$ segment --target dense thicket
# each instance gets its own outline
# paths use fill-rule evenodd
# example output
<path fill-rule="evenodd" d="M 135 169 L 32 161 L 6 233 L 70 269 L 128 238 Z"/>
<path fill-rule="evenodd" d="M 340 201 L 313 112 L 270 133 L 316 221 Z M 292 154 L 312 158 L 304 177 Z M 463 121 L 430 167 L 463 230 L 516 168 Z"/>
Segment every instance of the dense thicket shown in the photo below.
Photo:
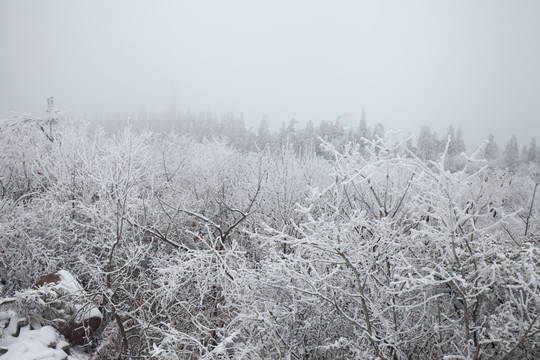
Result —
<path fill-rule="evenodd" d="M 134 132 L 129 127 L 112 135 L 63 119 L 51 110 L 45 119 L 21 118 L 3 122 L 0 131 L 0 274 L 4 284 L 0 296 L 15 296 L 23 306 L 26 290 L 44 274 L 67 268 L 81 280 L 94 303 L 99 303 L 105 315 L 103 328 L 94 336 L 94 358 L 150 356 L 161 359 L 340 359 L 531 359 L 538 355 L 540 328 L 538 305 L 540 301 L 540 214 L 535 199 L 540 178 L 532 160 L 509 170 L 492 162 L 489 141 L 471 156 L 464 155 L 460 142 L 446 141 L 441 152 L 422 150 L 435 144 L 428 128 L 423 130 L 417 147 L 381 129 L 356 138 L 313 136 L 311 142 L 299 136 L 287 140 L 270 147 L 256 135 L 240 139 L 254 148 L 231 146 L 241 140 L 205 137 L 195 138 L 172 132 Z"/>

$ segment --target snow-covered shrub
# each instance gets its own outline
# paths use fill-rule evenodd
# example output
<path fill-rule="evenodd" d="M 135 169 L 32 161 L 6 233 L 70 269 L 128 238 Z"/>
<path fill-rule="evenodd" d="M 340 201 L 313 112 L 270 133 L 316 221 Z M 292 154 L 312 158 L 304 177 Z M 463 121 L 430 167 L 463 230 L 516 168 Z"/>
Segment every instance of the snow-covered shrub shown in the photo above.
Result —
<path fill-rule="evenodd" d="M 2 127 L 0 138 L 11 133 L 9 142 L 0 142 L 0 186 L 0 278 L 4 283 L 2 297 L 12 296 L 34 284 L 42 275 L 64 269 L 72 271 L 103 312 L 103 328 L 95 333 L 95 358 L 117 357 L 267 359 L 406 358 L 528 358 L 538 348 L 539 227 L 534 178 L 529 174 L 513 174 L 487 167 L 485 161 L 464 155 L 449 162 L 445 154 L 435 161 L 419 159 L 398 137 L 389 136 L 336 147 L 323 142 L 324 157 L 308 151 L 298 154 L 287 147 L 240 153 L 221 138 L 198 141 L 173 133 L 137 133 L 128 129 L 110 136 L 99 130 L 90 133 L 83 123 L 63 122 L 42 130 L 35 122 L 23 122 L 6 130 Z"/>

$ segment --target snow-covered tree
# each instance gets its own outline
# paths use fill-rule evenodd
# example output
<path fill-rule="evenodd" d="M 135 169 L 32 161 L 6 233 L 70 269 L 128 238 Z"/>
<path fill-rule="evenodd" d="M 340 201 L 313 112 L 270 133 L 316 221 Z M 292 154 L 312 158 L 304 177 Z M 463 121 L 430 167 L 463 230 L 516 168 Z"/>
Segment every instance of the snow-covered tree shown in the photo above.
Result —
<path fill-rule="evenodd" d="M 523 155 L 524 162 L 528 162 L 527 163 L 540 165 L 540 148 L 537 147 L 536 143 L 535 138 L 532 138 L 530 143 L 528 147 L 526 147 Z"/>
<path fill-rule="evenodd" d="M 418 156 L 423 160 L 431 160 L 435 159 L 435 154 L 436 156 L 437 150 L 436 139 L 434 139 L 431 129 L 427 126 L 422 125 L 420 128 L 420 132 L 418 138 L 417 144 Z"/>
<path fill-rule="evenodd" d="M 450 149 L 442 153 L 435 134 L 428 127 L 421 130 L 417 153 L 408 140 L 392 134 L 350 143 L 336 138 L 332 121 L 306 132 L 298 131 L 291 143 L 248 151 L 249 131 L 232 117 L 222 123 L 232 137 L 196 136 L 204 128 L 193 123 L 203 115 L 189 115 L 190 136 L 173 132 L 156 133 L 128 128 L 111 133 L 56 116 L 58 123 L 46 122 L 58 113 L 51 110 L 44 119 L 25 117 L 0 122 L 0 315 L 8 304 L 46 274 L 65 269 L 73 273 L 103 314 L 103 326 L 85 342 L 95 358 L 291 359 L 314 358 L 406 359 L 413 358 L 498 359 L 533 358 L 539 346 L 538 304 L 540 300 L 538 188 L 540 173 L 532 163 L 513 174 L 485 161 L 498 158 L 489 143 L 471 155 L 462 154 L 449 171 Z M 322 145 L 317 151 L 298 151 L 310 132 Z M 36 300 L 24 308 L 38 314 L 43 304 Z M 32 299 L 30 291 L 18 299 Z"/>
<path fill-rule="evenodd" d="M 269 143 L 272 142 L 272 137 L 267 120 L 267 119 L 266 115 L 261 121 L 258 128 L 257 133 L 257 139 L 256 141 L 259 148 L 262 149 Z"/>
<path fill-rule="evenodd" d="M 499 149 L 497 144 L 495 141 L 494 137 L 491 133 L 487 140 L 484 151 L 484 156 L 491 168 L 492 167 L 496 167 L 499 161 Z"/>
<path fill-rule="evenodd" d="M 512 172 L 516 172 L 520 164 L 520 160 L 518 142 L 515 133 L 510 139 L 506 146 L 504 153 L 504 164 L 508 170 Z"/>

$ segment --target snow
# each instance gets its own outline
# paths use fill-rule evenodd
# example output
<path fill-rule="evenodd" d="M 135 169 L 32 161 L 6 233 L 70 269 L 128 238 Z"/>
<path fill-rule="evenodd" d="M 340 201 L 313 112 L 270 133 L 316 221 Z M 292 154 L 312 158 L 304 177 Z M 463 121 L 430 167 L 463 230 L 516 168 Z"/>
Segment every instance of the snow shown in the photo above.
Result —
<path fill-rule="evenodd" d="M 59 270 L 57 273 L 61 279 L 55 287 L 62 289 L 64 289 L 66 293 L 73 294 L 80 293 L 84 293 L 84 289 L 71 273 L 65 270 Z"/>
<path fill-rule="evenodd" d="M 7 346 L 3 344 L 6 339 L 0 339 L 0 349 L 7 349 L 7 353 L 0 356 L 1 360 L 57 360 L 68 359 L 68 354 L 62 349 L 67 347 L 68 343 L 63 340 L 55 329 L 50 326 L 46 326 L 36 330 L 22 329 L 18 337 L 7 337 L 7 341 L 11 343 Z"/>
<path fill-rule="evenodd" d="M 7 326 L 4 331 L 8 334 L 14 335 L 15 336 L 19 327 L 27 322 L 26 318 L 20 317 L 14 312 L 12 311 L 7 311 L 9 312 L 0 313 L 0 319 L 2 322 L 7 324 Z"/>
<path fill-rule="evenodd" d="M 77 295 L 80 297 L 87 295 L 84 289 L 81 285 L 71 273 L 65 270 L 60 270 L 56 273 L 60 276 L 60 281 L 52 287 L 56 290 L 61 294 Z M 79 322 L 92 318 L 98 318 L 103 319 L 103 315 L 95 305 L 96 304 L 88 304 L 84 305 L 80 304 L 75 304 L 75 307 L 78 313 L 76 317 L 76 321 Z"/>
<path fill-rule="evenodd" d="M 73 348 L 70 349 L 70 355 L 66 354 L 66 349 L 70 348 L 69 343 L 52 326 L 46 326 L 42 327 L 37 324 L 28 325 L 29 322 L 27 317 L 21 317 L 13 311 L 9 310 L 10 311 L 0 312 L 0 360 L 88 360 L 89 356 Z"/>
<path fill-rule="evenodd" d="M 99 310 L 94 304 L 90 304 L 85 306 L 79 305 L 81 304 L 76 304 L 75 306 L 77 310 L 77 314 L 75 318 L 76 323 L 77 322 L 83 322 L 81 321 L 87 320 L 91 318 L 98 318 L 102 320 L 103 319 L 103 315 L 102 314 Z M 88 311 L 88 306 L 92 306 Z"/>
<path fill-rule="evenodd" d="M 72 349 L 69 356 L 64 350 L 71 347 L 61 334 L 51 326 L 42 326 L 38 323 L 29 324 L 28 317 L 22 317 L 13 310 L 0 311 L 0 360 L 64 360 L 85 359 L 89 357 Z M 61 270 L 57 272 L 61 280 L 55 284 L 48 284 L 47 288 L 59 295 L 72 295 L 79 299 L 84 298 L 87 293 L 71 273 L 65 270 Z M 75 303 L 74 306 L 77 312 L 75 319 L 79 322 L 96 317 L 102 320 L 103 316 L 94 303 L 81 304 Z"/>

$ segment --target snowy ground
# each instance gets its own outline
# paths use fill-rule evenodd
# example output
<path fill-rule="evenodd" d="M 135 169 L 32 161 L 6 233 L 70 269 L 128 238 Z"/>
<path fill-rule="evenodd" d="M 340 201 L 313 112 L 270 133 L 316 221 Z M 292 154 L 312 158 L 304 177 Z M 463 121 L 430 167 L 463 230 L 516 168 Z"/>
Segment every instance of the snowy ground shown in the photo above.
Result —
<path fill-rule="evenodd" d="M 65 341 L 63 336 L 58 333 L 52 326 L 45 326 L 41 327 L 36 323 L 29 324 L 27 317 L 20 317 L 13 311 L 6 312 L 0 312 L 0 359 L 5 360 L 78 360 L 89 359 L 86 355 L 71 349 L 69 343 Z"/>
<path fill-rule="evenodd" d="M 18 297 L 24 298 L 24 293 L 20 293 L 17 297 L 8 299 L 0 299 L 0 360 L 81 360 L 88 359 L 89 356 L 71 347 L 62 334 L 51 326 L 45 326 L 29 314 L 22 316 L 9 307 L 17 302 Z M 28 294 L 42 292 L 52 294 L 56 296 L 73 296 L 77 298 L 83 298 L 86 293 L 83 288 L 73 275 L 67 271 L 61 270 L 54 274 L 56 281 L 46 281 L 36 284 L 37 289 L 28 290 Z M 73 303 L 75 313 L 70 315 L 77 324 L 92 317 L 102 318 L 100 311 L 95 306 L 85 307 L 81 304 Z"/>

